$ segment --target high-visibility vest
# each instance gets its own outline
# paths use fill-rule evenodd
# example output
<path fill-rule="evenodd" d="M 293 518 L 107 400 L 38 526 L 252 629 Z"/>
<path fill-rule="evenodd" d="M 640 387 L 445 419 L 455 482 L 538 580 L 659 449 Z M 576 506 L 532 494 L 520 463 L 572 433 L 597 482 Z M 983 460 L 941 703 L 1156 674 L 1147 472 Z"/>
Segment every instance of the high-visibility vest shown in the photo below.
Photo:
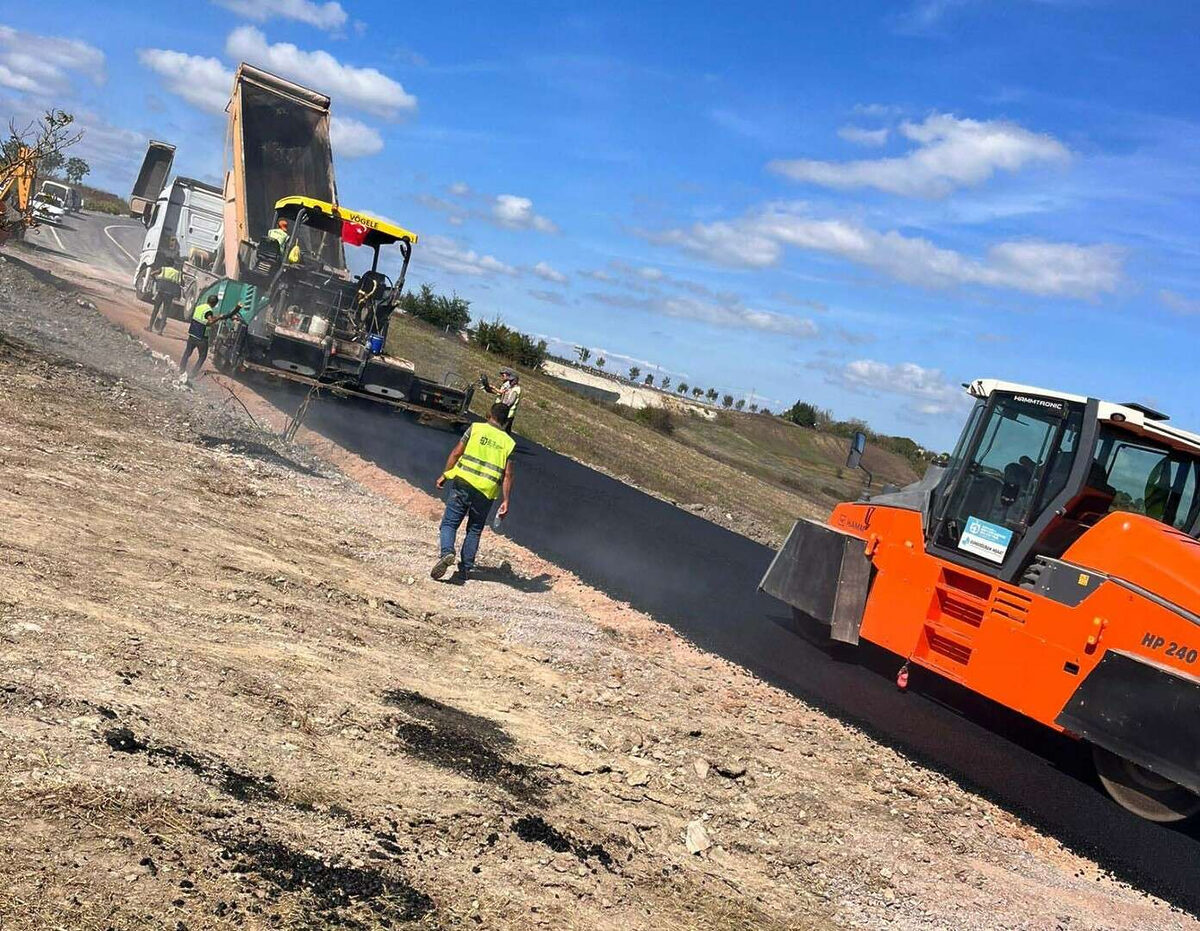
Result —
<path fill-rule="evenodd" d="M 171 266 L 167 266 L 160 269 L 157 276 L 160 280 L 178 283 L 181 279 L 181 274 L 179 270 Z"/>
<path fill-rule="evenodd" d="M 288 232 L 278 227 L 277 227 L 270 230 L 267 234 L 267 238 L 273 241 L 282 249 L 286 243 L 288 238 Z"/>
<path fill-rule="evenodd" d="M 466 447 L 455 466 L 445 474 L 448 479 L 461 479 L 481 493 L 490 500 L 494 500 L 499 494 L 507 462 L 515 446 L 515 441 L 502 430 L 487 423 L 475 423 L 469 428 Z"/>
<path fill-rule="evenodd" d="M 290 264 L 294 264 L 299 263 L 301 256 L 301 251 L 298 244 L 293 246 L 287 256 L 287 262 Z"/>
<path fill-rule="evenodd" d="M 503 398 L 506 394 L 512 397 L 511 403 L 508 404 L 508 415 L 510 419 L 514 417 L 521 398 L 521 389 L 520 385 L 510 383 L 508 388 L 502 391 L 501 400 L 503 403 Z"/>
<path fill-rule="evenodd" d="M 201 324 L 206 327 L 205 332 L 206 334 L 209 323 L 205 319 L 205 314 L 212 312 L 215 317 L 216 309 L 206 302 L 202 302 L 195 307 L 192 316 L 192 322 Z"/>

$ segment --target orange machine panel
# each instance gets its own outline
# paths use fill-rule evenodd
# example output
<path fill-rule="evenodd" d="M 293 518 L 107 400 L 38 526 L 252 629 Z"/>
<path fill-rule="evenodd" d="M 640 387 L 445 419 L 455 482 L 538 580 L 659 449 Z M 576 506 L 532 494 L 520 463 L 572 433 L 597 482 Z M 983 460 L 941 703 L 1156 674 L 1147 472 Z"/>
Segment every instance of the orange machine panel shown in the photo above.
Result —
<path fill-rule="evenodd" d="M 1124 560 L 1134 578 L 1118 577 L 1156 592 L 1171 592 L 1182 600 L 1189 588 L 1192 559 L 1200 560 L 1200 545 L 1142 516 L 1113 514 L 1101 521 L 1068 551 L 1065 560 L 1081 567 L 1081 585 L 1093 571 L 1105 578 L 1075 607 L 926 553 L 920 516 L 917 512 L 857 503 L 840 505 L 830 518 L 832 527 L 862 538 L 876 570 L 860 633 L 864 638 L 1051 727 L 1067 700 L 1108 649 L 1117 649 L 1169 663 L 1194 676 L 1200 668 L 1200 627 L 1176 606 L 1111 578 Z"/>

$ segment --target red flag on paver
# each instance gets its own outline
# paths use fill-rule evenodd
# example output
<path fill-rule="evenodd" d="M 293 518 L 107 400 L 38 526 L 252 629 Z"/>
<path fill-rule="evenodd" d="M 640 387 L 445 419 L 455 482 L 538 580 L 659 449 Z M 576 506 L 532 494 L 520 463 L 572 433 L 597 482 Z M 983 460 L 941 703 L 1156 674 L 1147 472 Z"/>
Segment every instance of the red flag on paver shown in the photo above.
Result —
<path fill-rule="evenodd" d="M 368 228 L 361 224 L 348 221 L 343 221 L 342 228 L 342 238 L 345 243 L 352 246 L 361 246 L 364 242 L 368 232 Z"/>

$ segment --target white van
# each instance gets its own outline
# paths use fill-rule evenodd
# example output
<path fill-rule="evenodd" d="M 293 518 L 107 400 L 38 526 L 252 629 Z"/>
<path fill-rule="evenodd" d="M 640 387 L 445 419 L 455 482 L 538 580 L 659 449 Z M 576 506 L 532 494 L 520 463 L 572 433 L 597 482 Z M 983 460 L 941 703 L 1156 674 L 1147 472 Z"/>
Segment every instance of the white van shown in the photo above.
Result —
<path fill-rule="evenodd" d="M 203 268 L 210 266 L 217 253 L 223 230 L 223 196 L 219 188 L 190 178 L 176 177 L 162 192 L 144 219 L 147 230 L 134 278 L 134 288 L 140 300 L 153 302 L 153 274 L 156 269 L 177 259 L 189 262 Z"/>

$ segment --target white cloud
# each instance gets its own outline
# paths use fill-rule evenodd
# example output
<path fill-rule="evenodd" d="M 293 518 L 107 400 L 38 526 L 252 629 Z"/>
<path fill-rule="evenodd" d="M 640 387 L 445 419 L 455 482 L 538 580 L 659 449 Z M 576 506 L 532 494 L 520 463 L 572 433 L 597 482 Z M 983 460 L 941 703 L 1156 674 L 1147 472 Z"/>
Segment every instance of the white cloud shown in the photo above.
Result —
<path fill-rule="evenodd" d="M 930 416 L 945 414 L 960 409 L 969 404 L 970 400 L 961 388 L 947 380 L 940 370 L 926 368 L 911 362 L 891 364 L 866 359 L 849 362 L 839 370 L 832 370 L 833 379 L 849 388 L 876 393 L 897 394 L 911 399 L 915 413 Z"/>
<path fill-rule="evenodd" d="M 1190 298 L 1170 290 L 1164 289 L 1159 291 L 1159 297 L 1162 303 L 1170 310 L 1180 315 L 1195 315 L 1200 314 L 1200 299 Z"/>
<path fill-rule="evenodd" d="M 541 301 L 559 306 L 567 306 L 567 299 L 561 292 L 535 289 L 530 289 L 527 293 L 531 296 Z"/>
<path fill-rule="evenodd" d="M 640 277 L 648 281 L 660 281 L 664 279 L 665 275 L 659 268 L 645 266 L 638 269 L 637 272 Z"/>
<path fill-rule="evenodd" d="M 679 297 L 666 298 L 660 305 L 660 312 L 670 317 L 692 319 L 720 327 L 756 330 L 799 338 L 814 338 L 819 331 L 813 320 L 745 307 L 739 304 L 724 304 Z"/>
<path fill-rule="evenodd" d="M 471 188 L 466 182 L 458 181 L 451 184 L 448 189 L 449 193 L 455 196 L 459 197 L 468 196 L 471 192 Z"/>
<path fill-rule="evenodd" d="M 309 0 L 212 0 L 219 6 L 226 8 L 243 17 L 261 22 L 274 18 L 293 20 L 327 31 L 335 31 L 345 26 L 349 16 L 339 2 L 313 2 Z"/>
<path fill-rule="evenodd" d="M 898 132 L 917 145 L 910 153 L 899 157 L 841 162 L 806 160 L 777 160 L 770 163 L 769 168 L 792 179 L 840 189 L 870 187 L 902 196 L 941 198 L 959 187 L 979 185 L 1000 170 L 1012 172 L 1034 162 L 1064 162 L 1070 157 L 1067 148 L 1052 136 L 1036 133 L 1010 122 L 960 119 L 948 114 L 932 114 L 921 123 L 903 122 Z"/>
<path fill-rule="evenodd" d="M 336 116 L 331 116 L 330 135 L 332 148 L 335 156 L 350 159 L 378 154 L 384 147 L 383 140 L 378 131 L 371 127 L 354 119 Z"/>
<path fill-rule="evenodd" d="M 532 199 L 510 194 L 500 194 L 495 197 L 490 210 L 491 218 L 500 226 L 511 229 L 534 229 L 542 232 L 553 233 L 559 229 L 551 220 L 534 212 Z"/>
<path fill-rule="evenodd" d="M 886 143 L 890 132 L 887 127 L 872 130 L 850 125 L 839 128 L 837 135 L 844 140 L 863 146 L 880 146 Z"/>
<path fill-rule="evenodd" d="M 878 232 L 851 220 L 813 218 L 792 205 L 770 205 L 763 210 L 736 221 L 723 221 L 644 235 L 652 241 L 676 245 L 719 264 L 760 268 L 777 264 L 785 245 L 838 257 L 878 271 L 905 283 L 934 288 L 974 285 L 1012 289 L 1043 296 L 1093 297 L 1114 291 L 1121 281 L 1122 252 L 1113 246 L 1046 242 L 1035 240 L 1004 242 L 991 246 L 984 257 L 977 258 L 937 246 L 928 240 L 894 232 Z"/>
<path fill-rule="evenodd" d="M 609 306 L 633 309 L 679 319 L 689 319 L 724 328 L 756 330 L 798 338 L 810 338 L 818 335 L 818 329 L 813 320 L 746 307 L 735 299 L 728 302 L 710 301 L 677 296 L 663 297 L 644 297 L 608 292 L 589 293 L 588 298 Z"/>
<path fill-rule="evenodd" d="M 100 49 L 80 40 L 23 32 L 0 24 L 0 85 L 19 92 L 43 95 L 59 94 L 70 89 L 70 76 L 72 72 L 86 75 L 93 83 L 100 84 L 105 81 L 105 55 Z"/>
<path fill-rule="evenodd" d="M 451 238 L 440 236 L 431 236 L 422 240 L 421 247 L 416 254 L 417 264 L 427 264 L 452 274 L 474 277 L 515 276 L 519 274 L 516 268 L 501 261 L 489 254 L 480 254 L 463 246 Z"/>
<path fill-rule="evenodd" d="M 160 49 L 145 49 L 138 52 L 139 62 L 161 76 L 165 89 L 179 96 L 200 109 L 215 113 L 224 112 L 232 90 L 233 72 L 225 67 L 217 58 L 192 55 L 176 51 Z"/>
<path fill-rule="evenodd" d="M 557 270 L 544 261 L 540 261 L 532 267 L 531 271 L 535 276 L 554 283 L 561 284 L 567 282 L 567 276 L 563 273 Z"/>
<path fill-rule="evenodd" d="M 263 32 L 252 26 L 242 26 L 232 31 L 226 41 L 226 54 L 232 59 L 243 60 L 311 87 L 331 96 L 338 104 L 347 105 L 387 118 L 395 118 L 416 112 L 418 99 L 404 90 L 401 84 L 376 69 L 345 65 L 325 51 L 305 51 L 289 43 L 269 44 Z"/>
<path fill-rule="evenodd" d="M 213 113 L 224 113 L 231 93 L 234 74 L 216 58 L 191 55 L 173 50 L 148 49 L 138 52 L 139 61 L 164 79 L 164 87 L 200 109 Z M 383 139 L 377 130 L 357 120 L 348 117 L 332 116 L 330 127 L 331 143 L 337 156 L 350 159 L 377 154 L 384 148 Z"/>

